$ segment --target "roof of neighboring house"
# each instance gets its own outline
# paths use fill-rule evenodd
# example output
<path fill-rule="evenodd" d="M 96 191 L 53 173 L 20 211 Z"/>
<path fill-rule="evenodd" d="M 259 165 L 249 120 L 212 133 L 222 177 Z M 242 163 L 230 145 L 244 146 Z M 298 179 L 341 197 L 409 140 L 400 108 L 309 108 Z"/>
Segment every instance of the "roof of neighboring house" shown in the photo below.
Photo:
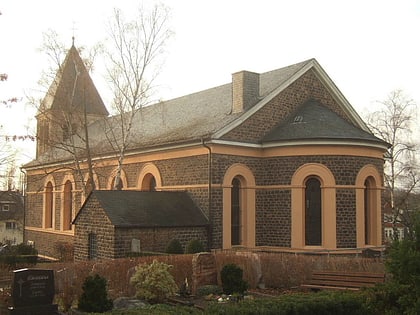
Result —
<path fill-rule="evenodd" d="M 24 208 L 23 197 L 21 193 L 17 191 L 0 191 L 0 220 L 23 220 Z M 9 207 L 7 211 L 3 211 L 3 205 L 8 205 Z"/>
<path fill-rule="evenodd" d="M 103 116 L 108 116 L 108 112 L 87 70 L 85 65 L 76 48 L 72 46 L 67 55 L 42 103 L 42 110 L 73 110 L 83 112 L 85 104 L 87 114 L 93 114 Z"/>
<path fill-rule="evenodd" d="M 89 200 L 97 200 L 113 225 L 117 227 L 181 227 L 204 226 L 208 225 L 208 220 L 200 208 L 198 208 L 190 197 L 187 192 L 178 192 L 156 191 L 149 192 L 145 191 L 119 190 L 96 190 L 91 193 L 74 220 L 74 224 L 77 224 L 78 216 L 84 211 L 89 211 Z"/>
<path fill-rule="evenodd" d="M 271 142 L 287 140 L 319 140 L 323 139 L 336 140 L 361 140 L 375 142 L 381 141 L 380 139 L 362 129 L 356 127 L 348 122 L 326 107 L 314 100 L 310 100 L 302 105 L 283 122 L 281 123 L 268 134 L 264 137 L 263 142 Z"/>

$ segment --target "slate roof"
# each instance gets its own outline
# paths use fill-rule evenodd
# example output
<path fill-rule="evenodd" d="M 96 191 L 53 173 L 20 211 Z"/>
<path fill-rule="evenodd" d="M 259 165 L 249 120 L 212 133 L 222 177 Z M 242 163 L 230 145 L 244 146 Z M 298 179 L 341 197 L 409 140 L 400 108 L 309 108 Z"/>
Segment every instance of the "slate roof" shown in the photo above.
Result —
<path fill-rule="evenodd" d="M 188 194 L 184 192 L 155 191 L 152 192 L 127 190 L 96 190 L 91 193 L 74 220 L 77 225 L 77 220 L 80 214 L 84 211 L 88 211 L 89 199 L 97 200 L 114 226 L 124 228 L 147 227 L 183 227 L 204 226 L 208 225 L 208 220 L 200 208 L 198 208 Z"/>
<path fill-rule="evenodd" d="M 42 103 L 43 110 L 51 109 L 52 110 L 73 110 L 83 112 L 84 108 L 82 107 L 85 103 L 87 114 L 92 114 L 106 116 L 109 114 L 87 70 L 85 65 L 74 45 L 73 45 L 69 50 L 67 55 L 50 88 Z"/>
<path fill-rule="evenodd" d="M 283 122 L 276 127 L 264 137 L 263 142 L 287 141 L 294 140 L 352 140 L 358 140 L 374 142 L 384 142 L 371 134 L 359 128 L 357 128 L 320 103 L 314 100 L 310 100 L 302 105 Z"/>
<path fill-rule="evenodd" d="M 232 83 L 226 84 L 202 91 L 145 107 L 138 112 L 134 119 L 127 152 L 131 150 L 152 150 L 156 148 L 192 143 L 200 143 L 201 139 L 216 140 L 222 137 L 225 132 L 249 118 L 271 98 L 285 88 L 309 69 L 315 69 L 318 75 L 341 102 L 345 111 L 355 126 L 346 123 L 346 130 L 354 133 L 354 139 L 376 141 L 382 145 L 383 141 L 368 135 L 368 128 L 320 66 L 314 58 L 275 70 L 259 74 L 259 100 L 256 105 L 241 113 L 232 113 Z M 115 152 L 109 141 L 110 135 L 105 130 L 113 130 L 112 135 L 120 139 L 117 116 L 97 120 L 89 126 L 90 145 L 92 154 L 109 154 Z M 270 141 L 303 138 L 305 129 L 292 125 L 289 131 L 285 127 L 279 126 L 279 130 L 274 130 L 261 141 Z M 65 150 L 54 149 L 32 162 L 28 163 L 25 167 L 39 166 L 45 163 L 63 161 L 72 158 Z M 329 121 L 334 126 L 329 138 L 326 133 L 322 134 L 320 129 L 314 128 L 318 132 L 318 136 L 323 139 L 334 138 L 340 138 L 338 125 L 343 125 L 344 121 L 332 113 L 327 114 L 325 109 L 322 115 L 336 121 Z M 307 132 L 309 139 L 316 135 L 312 132 Z M 314 114 L 321 114 L 316 106 Z M 311 124 L 305 123 L 308 127 L 313 125 L 313 118 Z M 75 138 L 76 147 L 78 141 L 83 141 Z M 80 142 L 79 147 L 85 146 Z M 327 132 L 326 127 L 322 131 Z M 295 135 L 292 130 L 297 132 Z"/>
<path fill-rule="evenodd" d="M 163 145 L 200 139 L 209 137 L 216 132 L 242 115 L 242 113 L 232 114 L 232 84 L 230 83 L 202 91 L 145 107 L 138 113 L 134 120 L 130 145 L 131 148 Z M 260 99 L 264 98 L 303 67 L 312 60 L 309 60 L 272 71 L 260 74 Z M 91 129 L 90 133 L 96 140 L 96 144 L 101 146 L 106 147 L 108 141 L 101 130 L 100 126 L 103 122 L 97 121 Z"/>

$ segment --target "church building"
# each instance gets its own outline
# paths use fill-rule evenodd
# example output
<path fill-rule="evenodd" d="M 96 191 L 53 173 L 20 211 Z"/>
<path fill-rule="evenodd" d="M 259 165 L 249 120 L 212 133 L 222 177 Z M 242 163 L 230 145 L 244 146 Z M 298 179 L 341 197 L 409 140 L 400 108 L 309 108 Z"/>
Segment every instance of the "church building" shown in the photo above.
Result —
<path fill-rule="evenodd" d="M 382 202 L 384 157 L 388 144 L 374 136 L 352 106 L 316 60 L 312 59 L 264 73 L 241 71 L 232 74 L 232 82 L 142 108 L 136 115 L 117 190 L 114 186 L 119 156 L 109 141 L 109 129 L 116 128 L 76 49 L 72 46 L 38 113 L 37 157 L 24 167 L 27 174 L 27 195 L 25 225 L 25 241 L 32 242 L 42 256 L 57 258 L 63 245 L 72 246 L 76 260 L 124 257 L 132 251 L 164 251 L 171 239 L 177 239 L 185 247 L 190 240 L 199 239 L 207 249 L 228 249 L 238 247 L 252 249 L 282 249 L 302 251 L 360 249 L 382 245 Z M 79 130 L 90 136 L 86 140 L 78 136 Z M 94 185 L 86 185 L 90 178 Z"/>

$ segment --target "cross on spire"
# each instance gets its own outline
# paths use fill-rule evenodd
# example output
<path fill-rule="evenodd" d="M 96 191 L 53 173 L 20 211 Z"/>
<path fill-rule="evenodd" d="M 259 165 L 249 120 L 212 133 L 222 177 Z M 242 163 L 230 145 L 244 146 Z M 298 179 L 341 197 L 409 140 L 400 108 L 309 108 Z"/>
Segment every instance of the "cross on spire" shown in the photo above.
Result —
<path fill-rule="evenodd" d="M 75 38 L 75 30 L 77 30 L 77 28 L 75 26 L 76 23 L 73 21 L 72 32 L 72 46 L 74 46 Z"/>

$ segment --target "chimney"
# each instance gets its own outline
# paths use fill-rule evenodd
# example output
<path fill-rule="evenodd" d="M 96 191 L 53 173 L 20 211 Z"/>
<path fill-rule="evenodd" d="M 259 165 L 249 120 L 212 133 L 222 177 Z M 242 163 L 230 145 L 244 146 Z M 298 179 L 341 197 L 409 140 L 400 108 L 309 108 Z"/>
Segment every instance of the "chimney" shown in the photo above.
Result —
<path fill-rule="evenodd" d="M 232 113 L 238 113 L 248 109 L 257 103 L 259 98 L 259 74 L 257 73 L 246 71 L 241 71 L 232 74 Z"/>

